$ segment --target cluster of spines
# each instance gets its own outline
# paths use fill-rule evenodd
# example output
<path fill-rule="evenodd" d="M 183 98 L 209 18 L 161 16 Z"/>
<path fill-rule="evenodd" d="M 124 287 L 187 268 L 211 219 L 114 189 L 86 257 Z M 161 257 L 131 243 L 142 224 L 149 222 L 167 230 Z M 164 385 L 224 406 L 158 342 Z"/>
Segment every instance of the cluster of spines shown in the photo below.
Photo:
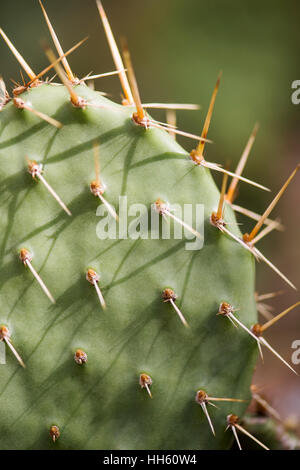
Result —
<path fill-rule="evenodd" d="M 29 111 L 59 129 L 64 124 L 34 108 L 20 97 L 22 93 L 43 83 L 41 77 L 53 68 L 69 92 L 72 105 L 84 109 L 89 106 L 98 107 L 77 95 L 74 86 L 87 80 L 115 74 L 119 75 L 124 95 L 122 105 L 135 107 L 132 117 L 133 123 L 146 129 L 157 128 L 167 130 L 175 139 L 177 134 L 199 140 L 198 147 L 189 154 L 194 164 L 223 173 L 223 182 L 217 211 L 211 214 L 210 221 L 212 225 L 239 243 L 254 255 L 256 259 L 264 261 L 290 285 L 294 286 L 254 245 L 264 236 L 273 229 L 282 230 L 282 226 L 278 220 L 273 221 L 268 217 L 298 170 L 298 165 L 273 200 L 262 216 L 233 204 L 239 179 L 267 191 L 265 187 L 241 176 L 255 138 L 258 126 L 255 126 L 234 174 L 218 164 L 206 161 L 204 157 L 205 144 L 211 142 L 207 137 L 214 106 L 221 79 L 220 74 L 213 92 L 201 136 L 197 136 L 180 130 L 176 127 L 175 109 L 198 109 L 197 105 L 190 105 L 153 103 L 142 105 L 127 43 L 123 41 L 123 56 L 126 70 L 103 7 L 100 0 L 96 1 L 117 70 L 112 72 L 86 77 L 79 79 L 73 74 L 66 57 L 87 39 L 82 40 L 65 53 L 62 48 L 41 1 L 39 1 L 59 56 L 58 59 L 49 47 L 44 48 L 51 64 L 37 75 L 33 71 L 14 46 L 1 28 L 0 33 L 29 77 L 31 81 L 16 86 L 13 91 L 13 103 L 17 109 Z M 261 351 L 261 343 L 267 347 L 296 374 L 293 368 L 272 348 L 262 336 L 263 332 L 300 303 L 298 302 L 271 319 L 265 325 L 256 324 L 249 329 L 238 320 L 234 314 L 235 308 L 227 302 L 221 302 L 218 314 L 228 317 L 235 326 L 239 325 L 255 339 Z M 242 238 L 237 237 L 228 230 L 224 218 L 224 208 L 227 203 L 232 209 L 258 221 L 250 234 L 244 234 Z M 93 195 L 99 198 L 113 217 L 117 220 L 118 216 L 113 208 L 103 196 L 105 190 L 100 180 L 100 171 L 97 142 L 94 144 L 96 179 L 90 183 L 90 189 Z M 39 179 L 68 215 L 72 214 L 43 175 L 42 164 L 27 159 L 29 172 L 33 178 Z M 19 253 L 21 261 L 28 267 L 51 302 L 56 302 L 32 264 L 33 254 L 23 247 Z M 157 199 L 153 206 L 160 215 L 170 217 L 197 237 L 202 237 L 199 233 L 172 213 L 167 202 Z M 200 404 L 208 420 L 213 434 L 215 434 L 206 406 L 213 401 L 246 401 L 240 399 L 218 398 L 210 397 L 202 390 L 198 390 L 195 401 Z M 171 304 L 185 327 L 189 326 L 185 317 L 175 303 L 177 296 L 173 289 L 167 288 L 162 291 L 162 300 Z M 99 274 L 90 267 L 86 273 L 86 279 L 95 287 L 102 309 L 107 307 L 99 285 Z M 151 119 L 144 110 L 148 108 L 162 108 L 168 110 L 168 123 L 162 123 Z M 227 424 L 232 430 L 240 448 L 236 430 L 243 432 L 259 443 L 262 447 L 267 448 L 238 424 L 238 417 L 232 414 L 227 416 Z M 6 342 L 21 365 L 26 366 L 12 344 L 8 328 L 3 325 L 0 329 L 0 339 Z M 151 398 L 152 378 L 144 372 L 139 377 L 140 388 L 145 388 Z M 78 348 L 74 355 L 75 362 L 80 365 L 87 363 L 87 354 Z M 0 110 L 10 101 L 2 78 Z M 58 426 L 53 425 L 50 429 L 51 438 L 55 441 L 61 436 Z M 233 178 L 226 194 L 228 176 Z M 253 392 L 252 397 L 259 401 L 259 395 Z M 260 234 L 257 234 L 265 223 L 266 227 Z M 273 409 L 265 401 L 265 408 Z"/>

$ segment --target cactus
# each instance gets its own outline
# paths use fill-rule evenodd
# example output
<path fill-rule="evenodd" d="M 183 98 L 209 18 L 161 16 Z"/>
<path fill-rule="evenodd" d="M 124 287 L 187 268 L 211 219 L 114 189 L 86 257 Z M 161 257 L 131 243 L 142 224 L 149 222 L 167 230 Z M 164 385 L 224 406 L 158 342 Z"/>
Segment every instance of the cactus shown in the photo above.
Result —
<path fill-rule="evenodd" d="M 250 329 L 257 321 L 255 297 L 255 257 L 248 239 L 243 239 L 230 203 L 225 203 L 225 182 L 220 195 L 210 170 L 224 171 L 203 159 L 203 152 L 217 88 L 196 152 L 190 154 L 175 141 L 166 127 L 153 120 L 141 107 L 127 48 L 123 46 L 130 87 L 123 66 L 117 65 L 127 103 L 116 104 L 74 77 L 63 51 L 58 46 L 59 60 L 47 48 L 49 60 L 54 61 L 63 84 L 45 82 L 23 63 L 31 83 L 14 90 L 14 99 L 5 98 L 0 116 L 1 233 L 0 256 L 0 337 L 18 356 L 21 367 L 7 347 L 7 365 L 1 367 L 1 400 L 0 445 L 2 449 L 178 449 L 223 449 L 232 446 L 233 433 L 225 432 L 227 415 L 243 416 L 251 398 L 250 387 L 259 341 Z M 120 196 L 127 197 L 128 205 L 139 203 L 147 207 L 146 220 L 157 215 L 162 225 L 180 226 L 180 216 L 177 220 L 167 204 L 204 204 L 204 244 L 201 250 L 186 249 L 187 239 L 161 238 L 162 227 L 154 239 L 124 237 L 99 239 L 99 220 L 104 225 L 106 219 L 119 231 L 122 225 Z M 192 225 L 185 227 L 187 236 L 200 236 L 194 213 Z M 218 408 L 207 407 L 213 396 L 222 398 Z M 95 169 L 99 153 L 100 173 Z M 65 75 L 58 62 L 64 62 Z"/>
<path fill-rule="evenodd" d="M 275 421 L 274 419 L 261 415 L 250 415 L 246 414 L 243 420 L 245 427 L 253 434 L 260 439 L 273 450 L 300 450 L 300 445 L 299 436 L 297 431 L 298 425 L 296 417 L 291 416 L 282 422 Z M 243 448 L 249 450 L 256 450 L 260 448 L 252 441 L 242 436 L 241 440 Z"/>

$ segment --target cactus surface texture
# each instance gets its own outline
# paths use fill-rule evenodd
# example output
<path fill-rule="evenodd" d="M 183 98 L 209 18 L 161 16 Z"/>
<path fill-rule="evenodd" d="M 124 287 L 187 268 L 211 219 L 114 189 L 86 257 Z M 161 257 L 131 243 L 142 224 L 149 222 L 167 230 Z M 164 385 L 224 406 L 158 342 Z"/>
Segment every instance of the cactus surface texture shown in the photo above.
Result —
<path fill-rule="evenodd" d="M 5 104 L 0 114 L 0 193 L 1 197 L 0 240 L 0 319 L 2 339 L 6 346 L 6 366 L 1 366 L 0 399 L 1 406 L 0 449 L 224 449 L 232 447 L 233 432 L 225 432 L 227 415 L 232 414 L 243 417 L 251 397 L 250 386 L 257 355 L 257 343 L 251 336 L 218 313 L 221 302 L 227 302 L 236 309 L 236 317 L 249 328 L 257 322 L 255 298 L 255 260 L 253 254 L 211 223 L 211 214 L 217 210 L 220 194 L 209 169 L 194 163 L 189 154 L 165 130 L 138 125 L 132 118 L 134 107 L 116 104 L 82 82 L 68 85 L 88 106 L 74 106 L 70 101 L 69 90 L 56 79 L 57 83 L 39 82 L 23 91 L 17 98 L 62 125 L 56 126 L 18 104 L 14 98 Z M 98 238 L 99 222 L 114 218 L 104 211 L 105 206 L 89 189 L 95 177 L 95 144 L 99 152 L 101 182 L 106 200 L 120 214 L 120 196 L 127 197 L 127 205 L 142 204 L 147 208 L 146 219 L 150 221 L 156 200 L 179 204 L 204 204 L 204 246 L 198 250 L 186 249 L 187 238 L 162 238 L 162 226 L 177 225 L 170 217 L 159 215 L 161 226 L 156 238 Z M 211 397 L 231 397 L 245 401 L 218 403 L 218 408 L 207 406 L 215 432 L 214 437 L 202 408 L 194 398 L 200 389 Z M 222 216 L 236 237 L 242 237 L 233 211 L 228 203 Z M 63 210 L 39 178 L 40 173 L 57 193 L 72 215 Z M 13 345 L 27 367 L 21 367 L 8 345 Z M 34 268 L 44 283 L 43 290 L 29 267 Z M 174 304 L 180 309 L 187 324 L 187 329 L 175 311 Z M 115 222 L 118 231 L 122 222 L 121 218 Z M 102 304 L 97 294 L 96 286 L 100 288 Z"/>

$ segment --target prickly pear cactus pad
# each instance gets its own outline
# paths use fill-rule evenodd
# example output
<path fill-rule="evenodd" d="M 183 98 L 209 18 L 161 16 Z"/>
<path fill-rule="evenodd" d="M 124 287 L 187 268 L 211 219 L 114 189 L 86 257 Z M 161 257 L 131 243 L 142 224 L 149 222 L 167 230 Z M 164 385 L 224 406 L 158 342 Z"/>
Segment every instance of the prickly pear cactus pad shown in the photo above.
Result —
<path fill-rule="evenodd" d="M 230 446 L 231 434 L 224 432 L 226 415 L 232 410 L 242 415 L 248 403 L 225 403 L 209 411 L 217 434 L 213 437 L 201 408 L 194 400 L 197 389 L 204 389 L 211 395 L 249 399 L 249 388 L 257 348 L 254 340 L 242 331 L 238 332 L 228 320 L 217 316 L 220 302 L 226 300 L 239 309 L 239 318 L 248 326 L 256 322 L 254 298 L 254 266 L 252 255 L 210 224 L 210 214 L 217 208 L 219 193 L 207 168 L 194 167 L 187 154 L 164 130 L 139 128 L 131 120 L 132 111 L 109 101 L 83 84 L 75 88 L 79 96 L 108 108 L 76 109 L 71 105 L 68 93 L 63 86 L 43 84 L 23 94 L 22 98 L 44 113 L 64 123 L 59 130 L 9 103 L 1 113 L 0 169 L 1 173 L 1 323 L 9 327 L 13 344 L 26 364 L 26 369 L 21 368 L 11 353 L 7 352 L 7 365 L 1 367 L 1 448 L 42 448 L 55 447 L 48 435 L 52 424 L 60 428 L 60 437 L 54 445 L 58 448 L 219 448 Z M 95 139 L 100 141 L 101 173 L 106 189 L 106 199 L 117 208 L 120 195 L 128 197 L 128 206 L 138 202 L 149 208 L 157 198 L 180 204 L 205 204 L 204 247 L 200 250 L 185 250 L 186 240 L 164 239 L 98 239 L 96 229 L 102 217 L 96 215 L 99 200 L 90 193 L 89 184 L 94 179 L 93 146 Z M 72 212 L 71 217 L 64 213 L 39 180 L 35 181 L 27 171 L 26 156 L 44 165 L 44 176 Z M 32 262 L 56 301 L 53 306 L 30 272 L 19 259 L 18 251 L 24 247 L 33 255 Z M 184 328 L 171 305 L 162 301 L 162 292 L 169 285 L 178 297 L 177 302 L 191 328 Z M 91 266 L 100 276 L 100 286 L 107 305 L 107 310 L 101 309 L 95 289 L 86 279 L 86 271 Z M 147 373 L 152 379 L 152 400 L 139 384 L 140 373 Z M 73 357 L 78 347 L 87 353 L 88 362 L 78 366 Z M 231 210 L 226 210 L 226 220 L 235 221 Z M 238 236 L 237 226 L 231 226 Z"/>
<path fill-rule="evenodd" d="M 236 328 L 225 315 L 217 315 L 221 304 L 226 302 L 236 310 L 235 316 L 248 328 L 257 322 L 254 295 L 255 271 L 253 254 L 211 223 L 211 215 L 218 210 L 220 195 L 209 169 L 194 163 L 189 154 L 164 130 L 152 127 L 147 129 L 132 120 L 134 107 L 118 105 L 82 83 L 68 86 L 88 105 L 81 107 L 70 102 L 70 90 L 57 79 L 57 83 L 41 83 L 29 88 L 5 105 L 0 114 L 0 326 L 0 336 L 6 348 L 6 365 L 0 365 L 0 449 L 230 449 L 233 433 L 225 432 L 227 415 L 233 414 L 242 417 L 249 403 L 251 379 L 257 355 L 257 342 L 241 328 Z M 129 232 L 140 213 L 129 209 L 136 203 L 144 206 L 143 222 L 152 220 L 155 200 L 182 206 L 202 204 L 204 208 L 204 241 L 202 249 L 186 249 L 191 239 L 162 236 L 162 228 L 152 238 L 127 236 L 121 205 L 127 197 Z M 235 237 L 241 236 L 233 211 L 227 204 L 223 216 Z M 231 397 L 245 401 L 219 403 L 218 408 L 206 406 L 206 397 Z M 95 142 L 99 152 L 101 185 L 89 186 L 95 179 Z M 117 238 L 104 237 L 101 230 L 108 220 L 117 227 Z M 162 227 L 177 223 L 161 210 L 158 216 Z M 49 184 L 65 205 L 65 211 L 47 188 Z M 31 108 L 51 118 L 52 122 L 32 113 Z M 119 216 L 118 221 L 106 210 L 114 207 Z M 205 413 L 207 407 L 215 436 Z M 26 366 L 19 364 L 12 347 Z M 200 231 L 194 213 L 193 227 Z"/>

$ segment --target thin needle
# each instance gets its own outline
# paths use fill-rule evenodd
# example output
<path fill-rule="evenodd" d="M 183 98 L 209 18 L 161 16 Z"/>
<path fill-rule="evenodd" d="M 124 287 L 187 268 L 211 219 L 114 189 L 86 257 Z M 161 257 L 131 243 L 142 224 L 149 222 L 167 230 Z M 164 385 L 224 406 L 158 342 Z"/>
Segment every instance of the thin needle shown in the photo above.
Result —
<path fill-rule="evenodd" d="M 231 323 L 236 323 L 240 326 L 251 336 L 256 340 L 257 344 L 259 344 L 259 341 L 257 336 L 241 322 L 238 319 L 233 313 L 235 310 L 232 305 L 227 302 L 222 302 L 219 307 L 219 309 L 217 315 L 225 316 L 227 318 L 233 322 Z M 259 347 L 260 351 L 262 350 Z"/>
<path fill-rule="evenodd" d="M 92 75 L 87 76 L 80 80 L 82 81 L 93 80 L 110 76 L 115 75 L 119 73 L 119 71 L 111 71 L 113 72 L 108 72 L 100 74 Z"/>
<path fill-rule="evenodd" d="M 232 316 L 227 316 L 227 317 L 235 328 L 238 328 L 238 326 L 231 317 Z"/>
<path fill-rule="evenodd" d="M 266 450 L 271 450 L 266 446 L 260 441 L 251 434 L 245 429 L 243 427 L 236 423 L 234 426 L 235 427 L 240 431 L 249 437 L 263 448 Z"/>
<path fill-rule="evenodd" d="M 32 80 L 36 78 L 36 75 L 21 55 L 16 49 L 4 32 L 1 27 L 0 29 L 0 33 L 6 43 L 17 60 L 29 77 Z"/>
<path fill-rule="evenodd" d="M 142 388 L 146 388 L 148 394 L 150 398 L 152 398 L 152 394 L 150 388 L 150 387 L 152 384 L 152 380 L 150 376 L 144 373 L 141 373 L 139 379 L 139 383 L 141 387 Z"/>
<path fill-rule="evenodd" d="M 98 194 L 98 196 L 99 198 L 106 207 L 108 211 L 115 220 L 118 221 L 118 216 L 116 212 L 113 208 L 103 196 L 102 194 Z"/>
<path fill-rule="evenodd" d="M 184 227 L 194 235 L 199 238 L 201 239 L 203 238 L 199 233 L 176 216 L 169 210 L 167 204 L 162 201 L 163 200 L 157 199 L 154 206 L 156 211 L 160 214 L 163 215 L 167 215 Z"/>
<path fill-rule="evenodd" d="M 223 216 L 219 217 L 215 211 L 211 215 L 210 220 L 211 224 L 217 228 L 222 232 L 227 234 L 230 237 L 237 242 L 247 250 L 253 254 L 253 249 L 239 237 L 235 235 L 226 228 L 226 224 L 222 217 Z"/>
<path fill-rule="evenodd" d="M 105 32 L 112 55 L 117 70 L 118 70 L 120 82 L 126 99 L 129 104 L 133 105 L 134 103 L 132 94 L 124 68 L 123 62 L 120 54 L 115 40 L 107 17 L 104 9 L 100 0 L 96 0 L 96 2 L 100 17 L 102 21 Z"/>
<path fill-rule="evenodd" d="M 173 109 L 167 109 L 166 112 L 166 120 L 169 127 L 177 128 L 176 127 L 176 111 Z M 176 134 L 171 128 L 168 132 L 173 139 L 176 140 Z"/>
<path fill-rule="evenodd" d="M 256 123 L 244 150 L 239 162 L 235 171 L 235 174 L 240 176 L 242 173 L 246 164 L 249 155 L 255 140 L 258 129 L 258 123 Z M 234 177 L 231 182 L 226 195 L 226 200 L 230 203 L 232 202 L 235 194 L 236 189 L 238 182 L 238 178 Z"/>
<path fill-rule="evenodd" d="M 86 102 L 82 98 L 78 97 L 73 88 L 70 82 L 66 76 L 64 72 L 59 63 L 57 63 L 56 57 L 51 49 L 47 47 L 45 51 L 46 54 L 51 64 L 55 64 L 54 67 L 59 77 L 69 92 L 72 104 L 77 107 L 82 107 L 86 106 Z"/>
<path fill-rule="evenodd" d="M 219 87 L 222 74 L 222 72 L 220 72 L 213 92 L 210 103 L 208 111 L 206 117 L 204 125 L 201 136 L 202 138 L 206 138 L 207 136 L 214 107 L 215 101 Z M 200 157 L 203 156 L 204 146 L 205 148 L 205 143 L 201 140 L 198 145 L 196 150 L 196 154 Z"/>
<path fill-rule="evenodd" d="M 164 127 L 173 129 L 177 129 L 177 126 L 167 122 L 164 122 L 152 119 L 150 122 L 156 124 L 160 124 Z"/>
<path fill-rule="evenodd" d="M 23 248 L 24 249 L 21 249 L 19 254 L 20 260 L 25 264 L 23 265 L 28 266 L 28 267 L 44 292 L 49 299 L 52 303 L 56 303 L 53 297 L 48 289 L 34 268 L 31 263 L 33 256 L 27 249 Z"/>
<path fill-rule="evenodd" d="M 152 394 L 150 390 L 149 386 L 146 382 L 145 384 L 145 387 L 149 396 L 151 397 L 149 398 L 152 398 Z"/>
<path fill-rule="evenodd" d="M 212 432 L 215 437 L 215 431 L 210 417 L 206 406 L 205 402 L 201 403 L 200 404 L 205 415 L 207 419 Z"/>
<path fill-rule="evenodd" d="M 39 275 L 34 268 L 29 260 L 25 260 L 24 262 L 28 267 L 38 282 L 40 286 L 46 295 L 52 303 L 55 303 L 55 301 L 53 297 L 48 289 Z"/>
<path fill-rule="evenodd" d="M 252 250 L 253 253 L 257 258 L 262 260 L 263 261 L 275 272 L 289 285 L 294 289 L 297 290 L 297 289 L 293 283 L 273 264 L 255 247 L 253 247 Z"/>
<path fill-rule="evenodd" d="M 21 98 L 15 98 L 13 99 L 15 106 L 19 109 L 24 109 L 30 112 L 31 112 L 39 118 L 47 122 L 51 125 L 59 129 L 63 127 L 63 124 L 55 119 L 49 116 L 42 112 L 35 109 L 30 105 L 29 104 L 24 102 Z"/>
<path fill-rule="evenodd" d="M 172 103 L 147 103 L 141 105 L 145 108 L 160 109 L 173 110 L 199 110 L 200 106 L 196 104 L 173 103 Z"/>
<path fill-rule="evenodd" d="M 59 129 L 63 127 L 63 124 L 55 119 L 53 118 L 52 118 L 44 113 L 37 110 L 28 105 L 25 102 L 23 108 L 31 112 L 41 119 L 46 121 L 47 122 L 51 125 Z"/>
<path fill-rule="evenodd" d="M 300 165 L 299 163 L 282 187 L 278 193 L 268 207 L 249 235 L 248 234 L 245 241 L 250 242 L 256 235 L 260 229 L 264 222 L 278 202 L 281 197 L 296 174 L 299 169 Z"/>
<path fill-rule="evenodd" d="M 177 296 L 173 290 L 169 288 L 163 290 L 162 297 L 164 302 L 170 302 L 174 309 L 178 315 L 181 321 L 185 327 L 189 327 L 189 326 L 184 316 L 180 310 L 177 306 L 175 302 L 177 298 Z"/>
<path fill-rule="evenodd" d="M 94 80 L 90 81 L 89 80 L 88 86 L 90 89 L 94 91 L 95 89 L 95 84 Z"/>
<path fill-rule="evenodd" d="M 269 191 L 271 191 L 266 187 L 244 177 L 240 175 L 238 175 L 223 168 L 214 163 L 208 162 L 206 160 L 201 163 L 204 166 L 216 171 L 222 172 L 227 174 L 230 176 L 235 177 L 239 180 L 243 181 L 249 184 L 264 190 Z"/>
<path fill-rule="evenodd" d="M 279 353 L 273 349 L 273 348 L 263 337 L 259 337 L 259 341 L 266 347 L 279 359 L 293 372 L 297 375 L 299 375 L 290 365 L 287 361 L 285 361 Z"/>
<path fill-rule="evenodd" d="M 266 410 L 268 414 L 272 416 L 276 419 L 280 421 L 281 421 L 281 418 L 279 414 L 273 407 L 269 405 L 267 401 L 261 397 L 258 393 L 254 392 L 252 392 L 252 398 L 258 403 Z"/>
<path fill-rule="evenodd" d="M 221 219 L 223 214 L 223 210 L 225 195 L 226 187 L 227 185 L 228 175 L 229 174 L 225 173 L 223 175 L 221 191 L 220 195 L 218 208 L 217 211 L 217 218 L 220 219 Z"/>
<path fill-rule="evenodd" d="M 181 321 L 185 327 L 189 327 L 189 326 L 185 318 L 180 310 L 175 303 L 176 302 L 172 299 L 170 299 L 170 302 L 173 307 L 178 315 Z"/>
<path fill-rule="evenodd" d="M 300 301 L 299 301 L 294 304 L 280 313 L 274 317 L 272 319 L 261 326 L 261 331 L 263 332 L 275 323 L 282 318 L 292 310 L 298 306 L 299 304 L 300 306 Z"/>
<path fill-rule="evenodd" d="M 37 164 L 37 162 L 33 161 L 31 161 L 27 159 L 28 165 L 28 170 L 34 179 L 35 177 L 39 178 L 46 188 L 66 213 L 70 216 L 72 215 L 70 211 L 58 195 L 45 179 L 42 174 L 42 165 Z"/>
<path fill-rule="evenodd" d="M 266 226 L 252 241 L 253 246 L 254 245 L 263 238 L 279 226 L 277 225 L 279 224 L 277 220 L 274 220 L 274 221 Z"/>
<path fill-rule="evenodd" d="M 2 325 L 0 328 L 0 341 L 4 341 L 11 350 L 13 354 L 16 358 L 21 366 L 25 369 L 25 365 L 22 359 L 16 350 L 11 342 L 10 335 L 11 337 L 10 332 L 6 326 Z"/>
<path fill-rule="evenodd" d="M 238 212 L 252 219 L 257 221 L 260 220 L 261 216 L 261 215 L 254 212 L 248 209 L 247 209 L 235 204 L 231 204 L 232 209 L 236 212 Z M 279 222 L 277 222 L 277 226 L 275 228 L 280 231 L 284 231 L 284 226 Z M 267 218 L 266 220 L 265 218 L 264 224 L 268 225 L 274 222 L 272 219 Z M 226 199 L 227 201 L 227 197 L 226 195 Z"/>
<path fill-rule="evenodd" d="M 283 294 L 285 292 L 284 290 L 280 290 L 280 291 L 273 292 L 264 294 L 256 295 L 256 301 L 258 301 L 267 300 L 278 296 Z"/>
<path fill-rule="evenodd" d="M 195 230 L 183 221 L 173 214 L 167 209 L 165 210 L 165 214 L 166 214 L 178 223 L 184 227 L 194 235 L 199 238 L 201 239 L 203 238 L 200 234 L 200 233 Z"/>
<path fill-rule="evenodd" d="M 106 305 L 105 301 L 98 284 L 100 277 L 93 269 L 88 269 L 86 276 L 87 281 L 91 283 L 94 286 L 97 293 L 100 304 L 104 311 L 106 309 Z"/>
<path fill-rule="evenodd" d="M 125 39 L 123 39 L 122 44 L 124 62 L 128 72 L 128 78 L 133 97 L 134 103 L 136 107 L 137 113 L 137 118 L 138 122 L 142 122 L 146 116 L 143 109 L 142 105 L 139 91 L 134 71 L 132 63 L 130 54 L 127 43 Z"/>
<path fill-rule="evenodd" d="M 222 228 L 218 227 L 221 231 L 225 233 L 230 237 L 237 242 L 246 249 L 250 252 L 253 253 L 253 250 L 241 239 L 228 230 L 225 226 L 220 227 Z"/>
<path fill-rule="evenodd" d="M 208 400 L 211 401 L 229 402 L 238 402 L 243 403 L 249 401 L 247 400 L 231 398 L 222 398 L 208 397 Z"/>
<path fill-rule="evenodd" d="M 197 135 L 193 134 L 183 131 L 181 131 L 172 127 L 172 131 L 176 134 L 193 139 L 199 141 L 197 140 L 203 141 L 207 143 L 212 143 L 212 141 L 208 139 L 205 139 Z M 149 126 L 158 128 L 164 130 L 168 130 L 169 132 L 169 129 L 166 129 L 167 125 L 166 124 L 162 125 L 161 125 L 156 122 L 152 120 L 149 120 L 148 124 Z"/>
<path fill-rule="evenodd" d="M 26 84 L 26 87 L 28 87 L 34 82 L 40 78 L 50 70 L 58 63 L 62 61 L 63 59 L 64 58 L 70 54 L 80 46 L 86 41 L 87 41 L 88 37 L 86 37 L 75 45 L 64 54 L 53 62 L 53 63 L 48 66 L 43 70 L 32 80 Z"/>
<path fill-rule="evenodd" d="M 103 196 L 104 192 L 104 188 L 100 180 L 100 168 L 99 149 L 99 145 L 95 141 L 93 145 L 94 153 L 94 157 L 95 177 L 96 177 L 95 181 L 91 182 L 90 187 L 90 189 L 93 195 L 99 198 L 104 205 L 105 205 L 108 211 L 115 220 L 118 221 L 118 216 L 115 210 L 114 209 Z"/>
<path fill-rule="evenodd" d="M 40 5 L 46 21 L 48 27 L 54 43 L 58 53 L 60 57 L 64 56 L 62 60 L 63 65 L 68 77 L 71 82 L 73 82 L 76 80 L 74 76 L 66 58 L 64 54 L 64 52 L 61 46 L 57 36 L 51 23 L 44 7 L 41 1 L 42 0 L 39 0 Z"/>
<path fill-rule="evenodd" d="M 255 342 L 259 342 L 259 340 L 251 330 L 246 327 L 243 323 L 238 320 L 238 318 L 231 313 L 226 314 L 230 317 L 240 326 L 249 334 L 257 341 Z"/>
<path fill-rule="evenodd" d="M 18 361 L 20 365 L 24 368 L 26 368 L 26 367 L 21 357 L 16 350 L 11 342 L 9 338 L 4 338 L 4 340 Z"/>
<path fill-rule="evenodd" d="M 39 174 L 38 177 L 42 182 L 48 190 L 50 193 L 55 199 L 66 213 L 70 216 L 72 215 L 71 212 L 63 202 L 61 199 L 49 184 L 45 179 L 42 174 Z"/>
<path fill-rule="evenodd" d="M 257 311 L 267 320 L 268 320 L 274 317 L 273 316 L 271 312 L 272 308 L 266 304 L 262 303 L 258 302 L 260 303 L 257 303 Z"/>
<path fill-rule="evenodd" d="M 5 83 L 1 75 L 0 76 L 0 111 L 2 110 L 4 106 L 8 103 L 10 99 L 9 94 L 7 91 Z"/>
<path fill-rule="evenodd" d="M 241 449 L 242 451 L 242 449 L 238 436 L 237 432 L 235 428 L 235 426 L 231 426 L 231 429 L 232 431 L 236 441 L 240 451 Z"/>
<path fill-rule="evenodd" d="M 24 76 L 21 69 L 20 70 L 20 74 L 22 79 L 23 85 L 24 87 L 25 85 L 25 83 Z"/>
<path fill-rule="evenodd" d="M 98 281 L 95 280 L 94 279 L 93 284 L 95 288 L 101 305 L 104 310 L 106 309 L 106 304 L 104 300 L 104 298 L 98 285 Z"/>

